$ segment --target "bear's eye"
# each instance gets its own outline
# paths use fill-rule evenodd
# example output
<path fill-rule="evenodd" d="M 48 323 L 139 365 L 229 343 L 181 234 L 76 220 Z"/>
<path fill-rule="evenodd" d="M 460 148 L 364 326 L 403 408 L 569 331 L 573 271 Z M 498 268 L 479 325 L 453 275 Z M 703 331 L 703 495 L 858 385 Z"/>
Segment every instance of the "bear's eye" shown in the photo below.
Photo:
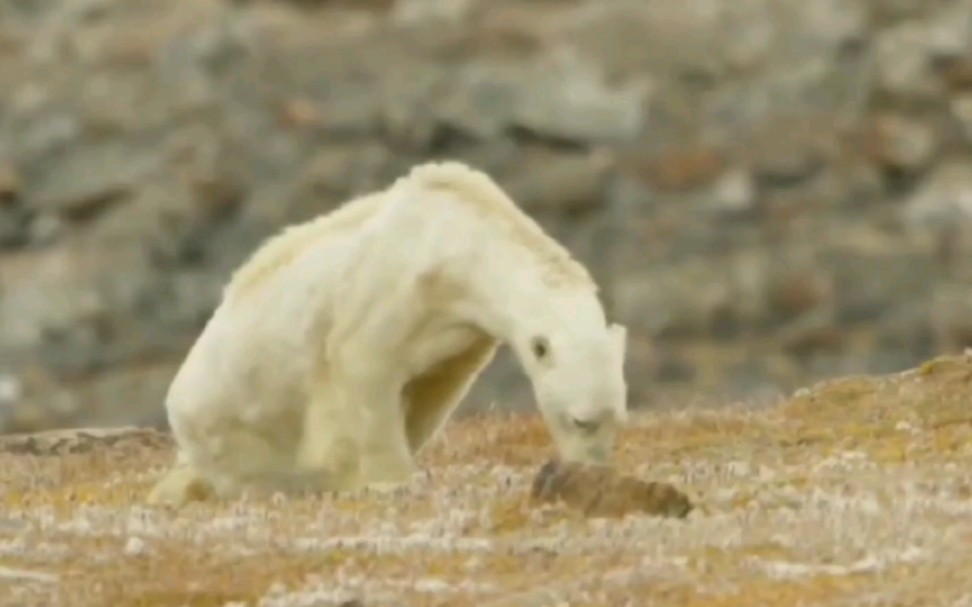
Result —
<path fill-rule="evenodd" d="M 531 341 L 531 349 L 534 356 L 537 360 L 542 360 L 549 354 L 549 342 L 544 336 L 536 336 Z"/>

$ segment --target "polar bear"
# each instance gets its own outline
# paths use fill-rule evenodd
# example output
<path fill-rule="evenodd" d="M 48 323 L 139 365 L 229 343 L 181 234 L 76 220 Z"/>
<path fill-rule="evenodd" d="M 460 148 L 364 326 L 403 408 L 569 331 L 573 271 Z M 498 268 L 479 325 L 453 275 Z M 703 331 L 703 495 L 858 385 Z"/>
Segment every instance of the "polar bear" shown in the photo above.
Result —
<path fill-rule="evenodd" d="M 595 282 L 583 266 L 514 203 L 488 175 L 456 160 L 418 164 L 383 190 L 355 198 L 334 211 L 270 237 L 231 277 L 220 302 L 172 381 L 164 403 L 177 447 L 176 462 L 149 493 L 148 502 L 177 504 L 211 495 L 228 498 L 245 490 L 388 490 L 408 482 L 416 468 L 414 455 L 435 436 L 502 344 L 511 348 L 530 381 L 539 408 L 561 457 L 573 461 L 606 462 L 611 456 L 617 432 L 628 416 L 624 367 L 626 328 L 607 321 Z"/>

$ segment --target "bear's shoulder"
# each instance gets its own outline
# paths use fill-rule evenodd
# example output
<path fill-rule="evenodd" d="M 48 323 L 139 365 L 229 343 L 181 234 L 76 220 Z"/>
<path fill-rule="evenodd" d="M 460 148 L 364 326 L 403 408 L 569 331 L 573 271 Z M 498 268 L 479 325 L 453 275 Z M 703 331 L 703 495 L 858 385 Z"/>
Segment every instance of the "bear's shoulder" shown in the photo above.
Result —
<path fill-rule="evenodd" d="M 542 229 L 539 224 L 519 207 L 515 201 L 487 174 L 459 161 L 446 160 L 425 163 L 414 166 L 409 173 L 395 182 L 393 188 L 407 188 L 417 194 L 415 204 L 421 204 L 421 192 L 435 192 L 451 194 L 450 199 L 468 206 L 482 222 L 492 222 L 514 243 L 526 249 L 541 266 L 545 280 L 552 285 L 578 286 L 598 290 L 586 267 L 573 257 L 565 247 Z"/>

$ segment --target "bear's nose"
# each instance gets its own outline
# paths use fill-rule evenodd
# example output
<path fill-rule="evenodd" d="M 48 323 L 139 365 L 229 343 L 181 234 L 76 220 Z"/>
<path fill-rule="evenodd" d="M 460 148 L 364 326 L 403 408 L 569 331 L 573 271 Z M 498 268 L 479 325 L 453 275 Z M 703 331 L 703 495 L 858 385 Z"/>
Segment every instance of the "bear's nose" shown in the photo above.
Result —
<path fill-rule="evenodd" d="M 598 418 L 594 419 L 586 419 L 575 417 L 571 417 L 571 423 L 578 428 L 586 432 L 592 432 L 596 431 L 602 422 L 602 420 Z"/>
<path fill-rule="evenodd" d="M 570 422 L 579 429 L 591 432 L 595 431 L 614 416 L 614 411 L 605 407 L 600 407 L 596 408 L 589 408 L 584 411 L 577 411 L 570 414 Z"/>

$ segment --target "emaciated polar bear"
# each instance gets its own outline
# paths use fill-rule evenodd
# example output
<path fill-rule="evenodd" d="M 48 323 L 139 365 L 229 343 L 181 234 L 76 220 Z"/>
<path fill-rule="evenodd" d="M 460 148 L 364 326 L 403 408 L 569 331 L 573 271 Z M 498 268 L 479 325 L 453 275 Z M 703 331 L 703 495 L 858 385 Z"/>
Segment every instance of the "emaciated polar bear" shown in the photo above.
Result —
<path fill-rule="evenodd" d="M 209 495 L 228 497 L 246 489 L 303 490 L 390 489 L 408 481 L 415 470 L 414 454 L 437 433 L 502 343 L 510 346 L 531 382 L 538 405 L 561 456 L 568 460 L 605 462 L 611 456 L 618 428 L 628 418 L 623 368 L 626 328 L 606 321 L 596 285 L 584 267 L 514 204 L 488 175 L 455 161 L 418 165 L 386 189 L 352 200 L 333 212 L 287 229 L 267 241 L 232 277 L 217 308 L 173 380 L 166 398 L 167 415 L 179 449 L 174 465 L 149 494 L 150 503 L 180 503 Z"/>

